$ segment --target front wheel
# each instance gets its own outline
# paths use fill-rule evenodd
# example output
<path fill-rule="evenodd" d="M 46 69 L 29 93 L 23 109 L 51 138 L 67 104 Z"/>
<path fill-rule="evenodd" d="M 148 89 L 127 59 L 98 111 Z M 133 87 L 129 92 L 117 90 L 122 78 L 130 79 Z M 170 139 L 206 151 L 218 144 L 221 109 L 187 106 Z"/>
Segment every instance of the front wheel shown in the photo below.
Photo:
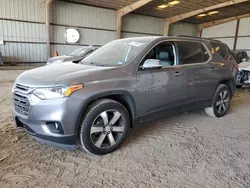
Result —
<path fill-rule="evenodd" d="M 80 141 L 83 148 L 90 153 L 98 155 L 103 155 L 112 152 L 120 146 L 127 136 L 130 125 L 130 120 L 129 115 L 126 109 L 123 105 L 116 101 L 108 99 L 102 99 L 94 102 L 90 105 L 82 123 L 80 133 Z"/>
<path fill-rule="evenodd" d="M 220 84 L 215 93 L 213 101 L 211 107 L 205 108 L 205 111 L 207 115 L 214 117 L 220 117 L 224 116 L 227 112 L 229 108 L 231 100 L 231 92 L 228 86 L 224 84 Z"/>

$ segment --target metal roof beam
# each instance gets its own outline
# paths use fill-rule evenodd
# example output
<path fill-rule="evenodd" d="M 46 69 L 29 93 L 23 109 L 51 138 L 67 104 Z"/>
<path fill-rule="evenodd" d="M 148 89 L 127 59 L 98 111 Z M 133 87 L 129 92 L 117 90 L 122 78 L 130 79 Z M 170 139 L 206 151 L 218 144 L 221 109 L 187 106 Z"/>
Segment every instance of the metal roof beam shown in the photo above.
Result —
<path fill-rule="evenodd" d="M 232 5 L 245 2 L 250 1 L 248 0 L 230 0 L 232 1 L 227 1 L 223 3 L 221 3 L 211 6 L 203 8 L 193 11 L 182 14 L 181 14 L 167 18 L 166 19 L 167 22 L 169 23 L 173 23 L 178 21 L 183 20 L 185 19 L 199 14 L 205 12 L 216 9 L 221 8 Z"/>

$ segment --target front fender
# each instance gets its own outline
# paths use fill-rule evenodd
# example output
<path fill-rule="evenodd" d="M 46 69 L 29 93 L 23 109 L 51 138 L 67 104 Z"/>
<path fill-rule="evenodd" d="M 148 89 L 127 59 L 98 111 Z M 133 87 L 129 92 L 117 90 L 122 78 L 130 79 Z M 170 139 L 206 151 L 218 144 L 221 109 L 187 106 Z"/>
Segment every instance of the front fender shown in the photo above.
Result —
<path fill-rule="evenodd" d="M 123 96 L 124 101 L 123 102 L 126 102 L 126 106 L 124 107 L 127 107 L 131 117 L 131 123 L 133 124 L 135 120 L 136 116 L 136 105 L 133 97 L 131 93 L 125 90 L 119 89 L 115 89 L 117 90 L 112 90 L 100 91 L 89 96 L 82 102 L 77 112 L 78 113 L 77 116 L 78 118 L 76 126 L 76 133 L 80 132 L 79 131 L 81 122 L 83 121 L 84 115 L 86 112 L 87 107 L 94 101 L 98 99 L 104 98 L 108 98 L 115 99 L 116 96 Z M 122 102 L 121 101 L 118 100 L 118 102 Z"/>

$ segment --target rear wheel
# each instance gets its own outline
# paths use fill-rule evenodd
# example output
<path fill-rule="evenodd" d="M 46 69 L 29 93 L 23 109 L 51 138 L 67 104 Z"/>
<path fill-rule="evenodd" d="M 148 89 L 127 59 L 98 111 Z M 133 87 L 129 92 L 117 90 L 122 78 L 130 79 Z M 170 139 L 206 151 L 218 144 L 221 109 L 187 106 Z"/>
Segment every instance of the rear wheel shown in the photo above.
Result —
<path fill-rule="evenodd" d="M 116 101 L 108 99 L 103 99 L 96 101 L 90 105 L 81 126 L 80 137 L 80 141 L 83 148 L 87 151 L 91 153 L 99 155 L 103 155 L 112 152 L 120 146 L 127 136 L 130 125 L 130 120 L 129 115 L 125 107 L 121 104 Z"/>
<path fill-rule="evenodd" d="M 236 85 L 236 88 L 242 88 L 243 85 Z"/>
<path fill-rule="evenodd" d="M 215 93 L 214 100 L 213 98 L 212 106 L 205 109 L 206 114 L 213 117 L 220 117 L 224 116 L 227 112 L 229 108 L 231 100 L 231 92 L 228 86 L 224 84 L 220 84 Z"/>

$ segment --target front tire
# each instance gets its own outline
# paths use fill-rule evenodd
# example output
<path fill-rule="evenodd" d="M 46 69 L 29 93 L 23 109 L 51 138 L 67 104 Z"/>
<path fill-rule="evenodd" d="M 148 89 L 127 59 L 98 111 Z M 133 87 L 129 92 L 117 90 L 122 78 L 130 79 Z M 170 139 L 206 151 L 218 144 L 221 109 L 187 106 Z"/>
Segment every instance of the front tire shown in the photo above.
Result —
<path fill-rule="evenodd" d="M 82 146 L 87 152 L 98 155 L 103 155 L 111 152 L 115 150 L 120 146 L 127 136 L 129 129 L 130 125 L 130 121 L 129 114 L 124 106 L 118 102 L 110 99 L 101 99 L 92 103 L 89 107 L 83 120 L 80 131 L 80 141 Z"/>
<path fill-rule="evenodd" d="M 229 108 L 231 100 L 232 95 L 231 94 L 230 88 L 226 85 L 224 84 L 220 84 L 216 91 L 212 102 L 212 106 L 207 108 L 205 108 L 205 111 L 208 116 L 215 117 L 219 118 L 220 117 L 224 116 L 227 112 Z"/>

